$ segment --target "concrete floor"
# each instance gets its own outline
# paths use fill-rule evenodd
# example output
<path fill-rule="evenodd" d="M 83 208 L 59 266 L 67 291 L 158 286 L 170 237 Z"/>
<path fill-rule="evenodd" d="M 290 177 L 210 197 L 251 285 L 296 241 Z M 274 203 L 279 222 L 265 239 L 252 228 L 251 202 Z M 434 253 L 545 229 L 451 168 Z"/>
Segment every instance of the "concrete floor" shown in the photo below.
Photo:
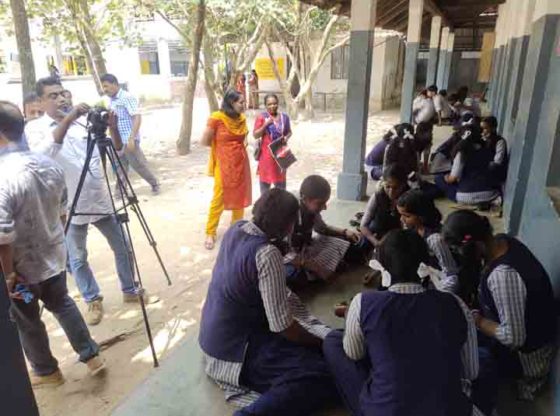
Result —
<path fill-rule="evenodd" d="M 153 374 L 113 411 L 112 416 L 220 416 L 232 414 L 235 408 L 225 402 L 223 392 L 204 374 L 203 359 L 196 337 L 190 337 L 177 347 L 161 364 L 159 369 L 154 370 Z M 334 328 L 343 327 L 343 321 L 332 314 L 333 305 L 343 300 L 349 300 L 357 293 L 363 289 L 362 278 L 366 268 L 345 272 L 330 284 L 319 284 L 302 295 L 313 313 L 327 324 Z M 499 411 L 499 416 L 543 416 L 553 415 L 552 404 L 552 392 L 550 388 L 535 404 L 528 404 L 515 401 L 509 388 L 504 388 L 501 393 Z M 348 220 L 352 218 L 356 212 L 361 211 L 365 208 L 365 202 L 353 202 L 333 200 L 324 215 L 327 222 L 339 226 L 348 227 Z M 436 129 L 435 146 L 450 135 L 450 128 Z M 455 206 L 448 201 L 438 201 L 437 205 L 444 214 L 451 212 Z M 350 415 L 344 409 L 335 409 L 318 416 L 339 416 Z M 498 232 L 504 228 L 501 220 L 493 217 L 491 221 Z M 370 183 L 368 193 L 373 191 L 375 185 Z"/>

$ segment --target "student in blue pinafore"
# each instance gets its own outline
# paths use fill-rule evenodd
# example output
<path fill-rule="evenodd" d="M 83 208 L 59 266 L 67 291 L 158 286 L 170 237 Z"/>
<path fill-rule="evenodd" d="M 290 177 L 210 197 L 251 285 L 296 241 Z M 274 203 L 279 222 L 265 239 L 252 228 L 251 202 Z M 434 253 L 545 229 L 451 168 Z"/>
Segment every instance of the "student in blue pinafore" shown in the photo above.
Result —
<path fill-rule="evenodd" d="M 391 285 L 387 291 L 373 291 L 360 293 L 354 298 L 347 311 L 345 332 L 333 331 L 326 338 L 323 345 L 323 351 L 336 380 L 340 393 L 353 416 L 463 416 L 479 414 L 463 391 L 462 379 L 471 380 L 477 377 L 478 361 L 474 323 L 469 310 L 460 299 L 450 293 L 424 289 L 421 285 L 417 272 L 420 263 L 427 261 L 428 249 L 423 239 L 413 230 L 394 230 L 387 235 L 380 246 L 379 255 L 380 264 L 391 274 Z"/>
<path fill-rule="evenodd" d="M 487 415 L 491 414 L 496 402 L 499 378 L 511 378 L 517 383 L 519 400 L 532 400 L 547 381 L 556 352 L 555 340 L 556 330 L 556 310 L 550 278 L 542 265 L 525 245 L 515 238 L 504 234 L 494 235 L 488 219 L 468 210 L 461 210 L 451 214 L 445 222 L 443 230 L 444 239 L 463 257 L 462 262 L 476 264 L 481 272 L 478 302 L 481 309 L 473 312 L 479 332 L 480 376 L 473 386 L 473 400 Z"/>
<path fill-rule="evenodd" d="M 383 172 L 384 160 L 386 149 L 390 143 L 392 139 L 396 138 L 397 134 L 395 129 L 397 126 L 390 129 L 375 146 L 371 150 L 366 157 L 364 165 L 365 170 L 368 174 L 369 177 L 373 180 L 380 180 Z"/>
<path fill-rule="evenodd" d="M 492 154 L 482 139 L 479 125 L 468 125 L 462 127 L 460 132 L 461 140 L 452 151 L 453 163 L 451 173 L 447 175 L 442 174 L 435 176 L 435 184 L 446 194 L 449 199 L 463 204 L 484 206 L 491 203 L 499 197 L 499 193 L 496 189 L 489 170 Z"/>
<path fill-rule="evenodd" d="M 285 190 L 273 189 L 263 195 L 254 205 L 252 221 L 241 221 L 232 226 L 224 237 L 213 272 L 202 314 L 199 342 L 205 356 L 206 372 L 219 386 L 226 390 L 226 397 L 245 407 L 233 413 L 237 416 L 260 415 L 265 416 L 305 416 L 325 408 L 338 398 L 334 382 L 321 352 L 322 339 L 331 330 L 309 314 L 301 302 L 286 286 L 281 243 L 292 231 L 298 215 L 299 204 L 296 198 Z"/>
<path fill-rule="evenodd" d="M 409 190 L 398 198 L 397 205 L 397 209 L 400 215 L 401 223 L 405 229 L 410 229 L 418 233 L 426 242 L 429 248 L 430 260 L 427 265 L 432 267 L 440 271 L 439 276 L 438 288 L 458 294 L 459 290 L 458 266 L 449 248 L 443 239 L 440 233 L 441 227 L 442 214 L 436 207 L 432 199 L 419 190 Z"/>

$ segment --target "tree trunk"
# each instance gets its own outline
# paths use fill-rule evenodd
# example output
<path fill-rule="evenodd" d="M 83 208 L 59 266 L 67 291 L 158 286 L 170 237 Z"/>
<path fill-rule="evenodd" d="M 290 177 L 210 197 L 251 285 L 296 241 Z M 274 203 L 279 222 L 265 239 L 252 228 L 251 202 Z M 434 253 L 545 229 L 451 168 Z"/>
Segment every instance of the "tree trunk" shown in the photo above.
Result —
<path fill-rule="evenodd" d="M 80 5 L 83 16 L 83 31 L 86 43 L 92 60 L 94 71 L 93 75 L 97 90 L 99 95 L 103 95 L 100 78 L 103 75 L 107 73 L 106 64 L 103 55 L 102 49 L 93 28 L 93 20 L 91 16 L 87 0 L 81 0 Z"/>
<path fill-rule="evenodd" d="M 24 97 L 35 89 L 36 77 L 34 63 L 31 46 L 27 13 L 25 6 L 24 0 L 10 0 L 10 4 L 12 12 L 16 39 L 19 57 L 22 87 L 22 93 Z"/>
<path fill-rule="evenodd" d="M 178 154 L 183 155 L 190 153 L 192 128 L 192 117 L 194 98 L 196 87 L 201 48 L 204 35 L 204 29 L 206 9 L 205 0 L 199 0 L 197 7 L 197 12 L 195 24 L 195 29 L 193 33 L 192 50 L 192 55 L 185 87 L 184 99 L 182 107 L 182 123 L 179 137 L 176 143 Z"/>
<path fill-rule="evenodd" d="M 204 85 L 209 107 L 210 113 L 219 110 L 219 105 L 218 100 L 216 94 L 216 82 L 214 70 L 214 57 L 211 43 L 210 39 L 206 33 L 203 42 L 204 73 L 205 82 Z"/>

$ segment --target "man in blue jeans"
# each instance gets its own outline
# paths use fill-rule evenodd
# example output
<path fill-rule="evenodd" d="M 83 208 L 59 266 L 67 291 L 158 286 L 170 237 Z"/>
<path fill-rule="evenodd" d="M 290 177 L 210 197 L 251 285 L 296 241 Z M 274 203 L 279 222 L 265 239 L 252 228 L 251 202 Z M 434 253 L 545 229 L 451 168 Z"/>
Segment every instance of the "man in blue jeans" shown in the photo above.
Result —
<path fill-rule="evenodd" d="M 87 259 L 87 235 L 90 224 L 94 225 L 104 236 L 113 251 L 124 302 L 137 302 L 136 286 L 130 260 L 128 247 L 121 229 L 113 214 L 113 210 L 106 183 L 99 153 L 96 147 L 93 154 L 82 190 L 76 208 L 77 213 L 96 215 L 77 215 L 72 218 L 66 240 L 69 257 L 70 268 L 79 290 L 88 306 L 86 321 L 89 325 L 96 325 L 103 319 L 103 298 Z M 85 122 L 76 123 L 77 119 L 87 114 L 89 108 L 85 103 L 72 107 L 70 93 L 62 87 L 60 81 L 54 78 L 43 78 L 37 82 L 36 91 L 41 100 L 46 115 L 27 124 L 25 131 L 31 150 L 48 155 L 60 164 L 64 170 L 70 203 L 74 200 L 87 151 L 87 131 L 84 126 Z M 148 303 L 157 299 L 145 297 Z"/>
<path fill-rule="evenodd" d="M 10 315 L 16 324 L 23 348 L 33 371 L 31 382 L 34 387 L 57 386 L 65 381 L 52 354 L 45 326 L 41 320 L 38 299 L 54 315 L 66 334 L 75 352 L 79 354 L 80 361 L 86 363 L 91 374 L 96 375 L 106 366 L 99 354 L 99 347 L 92 338 L 79 310 L 67 291 L 65 270 L 66 254 L 62 221 L 66 211 L 67 195 L 63 171 L 59 165 L 46 156 L 29 152 L 18 145 L 24 129 L 24 117 L 15 105 L 0 100 L 0 169 L 2 176 L 0 183 L 0 279 L 5 280 L 11 300 Z"/>

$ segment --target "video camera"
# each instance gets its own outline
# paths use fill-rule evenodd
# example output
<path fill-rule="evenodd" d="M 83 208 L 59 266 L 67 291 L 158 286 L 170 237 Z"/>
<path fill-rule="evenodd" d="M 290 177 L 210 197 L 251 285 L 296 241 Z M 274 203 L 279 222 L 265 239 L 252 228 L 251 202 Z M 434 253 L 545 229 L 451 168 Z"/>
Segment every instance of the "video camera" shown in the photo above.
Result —
<path fill-rule="evenodd" d="M 87 116 L 87 120 L 88 130 L 97 138 L 105 138 L 109 122 L 109 112 L 106 108 L 99 106 L 95 106 L 88 112 Z"/>

